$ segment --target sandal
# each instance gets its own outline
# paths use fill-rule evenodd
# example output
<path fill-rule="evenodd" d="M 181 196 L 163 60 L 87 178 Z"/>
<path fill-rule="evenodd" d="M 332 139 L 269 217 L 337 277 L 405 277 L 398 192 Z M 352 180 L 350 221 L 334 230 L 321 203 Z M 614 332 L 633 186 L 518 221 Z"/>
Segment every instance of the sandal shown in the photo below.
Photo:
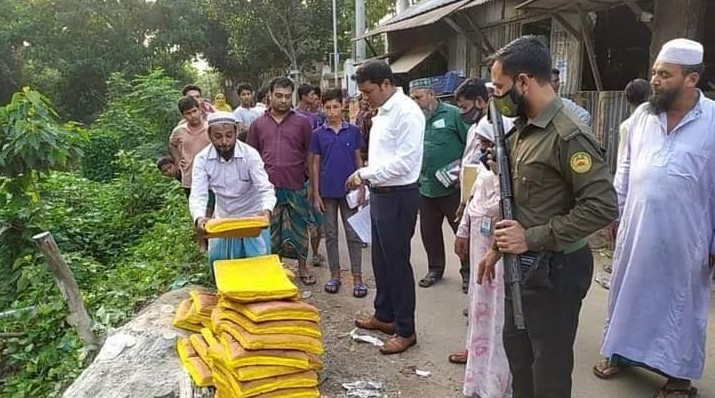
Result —
<path fill-rule="evenodd" d="M 353 290 L 353 296 L 356 298 L 362 298 L 368 295 L 368 288 L 365 284 L 361 283 L 359 283 L 354 285 Z"/>
<path fill-rule="evenodd" d="M 317 281 L 313 275 L 307 274 L 309 275 L 300 275 L 299 278 L 302 283 L 306 286 L 310 286 L 315 285 Z"/>
<path fill-rule="evenodd" d="M 338 293 L 339 290 L 342 283 L 340 280 L 333 278 L 328 281 L 324 286 L 324 290 L 325 292 L 330 294 L 334 294 Z"/>
<path fill-rule="evenodd" d="M 322 266 L 322 265 L 325 261 L 325 257 L 321 254 L 319 253 L 317 253 L 313 255 L 312 261 L 312 265 L 316 267 Z"/>
<path fill-rule="evenodd" d="M 433 285 L 439 281 L 442 277 L 433 272 L 428 272 L 426 276 L 421 280 L 419 282 L 419 286 L 425 288 L 427 288 Z"/>
<path fill-rule="evenodd" d="M 690 387 L 689 389 L 672 389 L 664 386 L 654 398 L 691 398 L 697 396 L 698 392 L 698 389 L 694 387 Z"/>
<path fill-rule="evenodd" d="M 611 379 L 619 375 L 623 371 L 623 366 L 611 366 L 609 359 L 604 358 L 593 366 L 593 372 L 595 376 L 601 379 L 606 380 Z"/>
<path fill-rule="evenodd" d="M 448 360 L 450 363 L 457 364 L 465 364 L 467 363 L 468 355 L 468 350 L 464 350 L 459 352 L 452 354 L 448 356 Z"/>

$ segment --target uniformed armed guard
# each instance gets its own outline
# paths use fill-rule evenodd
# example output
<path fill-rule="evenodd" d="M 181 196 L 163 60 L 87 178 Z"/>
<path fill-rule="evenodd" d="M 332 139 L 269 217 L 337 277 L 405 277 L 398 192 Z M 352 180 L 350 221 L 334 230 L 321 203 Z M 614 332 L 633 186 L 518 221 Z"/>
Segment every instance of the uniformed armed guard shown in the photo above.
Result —
<path fill-rule="evenodd" d="M 516 217 L 516 221 L 503 220 L 496 224 L 494 247 L 479 264 L 478 276 L 490 278 L 501 253 L 521 254 L 524 279 L 522 290 L 526 331 L 515 328 L 510 302 L 505 305 L 504 343 L 513 378 L 514 398 L 571 398 L 574 343 L 582 301 L 591 283 L 593 271 L 593 257 L 585 238 L 617 219 L 618 211 L 616 197 L 606 164 L 589 128 L 564 106 L 550 85 L 552 62 L 548 48 L 533 36 L 526 36 L 509 43 L 494 55 L 491 62 L 491 74 L 497 107 L 504 116 L 517 118 L 514 128 L 508 133 L 507 142 L 510 158 Z"/>

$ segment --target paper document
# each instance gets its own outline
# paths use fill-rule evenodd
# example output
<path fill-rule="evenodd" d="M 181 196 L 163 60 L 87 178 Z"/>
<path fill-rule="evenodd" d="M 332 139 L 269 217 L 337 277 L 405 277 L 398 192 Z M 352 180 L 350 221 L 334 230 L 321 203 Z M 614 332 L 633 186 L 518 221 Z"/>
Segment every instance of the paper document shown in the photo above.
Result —
<path fill-rule="evenodd" d="M 352 216 L 348 218 L 348 222 L 361 240 L 367 244 L 371 243 L 371 228 L 370 207 L 369 203 L 368 205 L 359 209 L 357 213 Z"/>
<path fill-rule="evenodd" d="M 357 207 L 358 206 L 359 194 L 359 190 L 355 189 L 356 190 L 351 190 L 346 196 L 346 198 L 349 208 L 353 209 Z M 369 190 L 365 189 L 365 199 L 367 203 L 369 200 L 370 195 Z"/>
<path fill-rule="evenodd" d="M 461 182 L 461 199 L 462 203 L 467 203 L 471 195 L 473 187 L 479 172 L 479 165 L 467 164 L 462 168 L 461 173 L 462 174 L 460 182 Z"/>

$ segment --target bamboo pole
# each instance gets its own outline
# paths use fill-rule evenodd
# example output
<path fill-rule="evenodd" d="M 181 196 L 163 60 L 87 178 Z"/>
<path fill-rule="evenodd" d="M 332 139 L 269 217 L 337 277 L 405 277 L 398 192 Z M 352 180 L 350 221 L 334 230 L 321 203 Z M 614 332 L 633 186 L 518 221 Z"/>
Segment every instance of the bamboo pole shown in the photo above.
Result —
<path fill-rule="evenodd" d="M 92 329 L 93 322 L 85 307 L 83 299 L 77 283 L 70 269 L 64 260 L 55 241 L 50 232 L 44 232 L 34 236 L 33 239 L 43 254 L 62 295 L 66 302 L 71 313 L 67 318 L 67 322 L 75 328 L 87 351 L 94 351 L 97 347 L 97 338 Z"/>

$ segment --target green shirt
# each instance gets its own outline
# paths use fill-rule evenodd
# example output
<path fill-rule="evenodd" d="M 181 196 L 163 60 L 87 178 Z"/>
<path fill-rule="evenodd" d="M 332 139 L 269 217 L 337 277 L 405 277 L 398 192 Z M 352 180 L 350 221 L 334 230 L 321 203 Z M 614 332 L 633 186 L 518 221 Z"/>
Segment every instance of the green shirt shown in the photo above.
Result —
<path fill-rule="evenodd" d="M 565 112 L 562 101 L 557 97 L 543 113 L 530 122 L 519 118 L 515 123 L 515 131 L 506 138 L 509 149 L 517 221 L 525 228 L 526 239 L 529 250 L 540 251 L 546 250 L 559 251 L 601 229 L 617 218 L 618 210 L 616 195 L 611 182 L 608 165 L 604 162 L 599 147 L 595 141 L 589 127 L 583 124 L 571 112 Z"/>
<path fill-rule="evenodd" d="M 432 198 L 448 196 L 459 189 L 458 183 L 447 189 L 435 176 L 437 170 L 462 157 L 466 143 L 468 127 L 461 119 L 459 109 L 454 106 L 440 102 L 435 112 L 426 122 L 426 128 L 424 138 L 423 162 L 419 178 L 420 193 L 426 197 Z"/>

